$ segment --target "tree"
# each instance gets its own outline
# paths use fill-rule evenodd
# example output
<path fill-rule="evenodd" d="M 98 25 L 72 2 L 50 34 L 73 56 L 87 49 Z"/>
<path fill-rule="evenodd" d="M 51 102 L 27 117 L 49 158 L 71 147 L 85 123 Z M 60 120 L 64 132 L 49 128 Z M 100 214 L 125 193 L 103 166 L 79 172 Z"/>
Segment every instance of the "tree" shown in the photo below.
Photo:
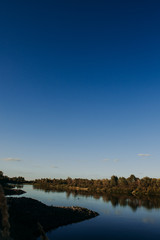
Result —
<path fill-rule="evenodd" d="M 128 183 L 135 183 L 137 179 L 132 173 L 129 178 L 127 178 Z"/>
<path fill-rule="evenodd" d="M 0 180 L 4 180 L 3 172 L 1 170 L 0 173 Z"/>
<path fill-rule="evenodd" d="M 67 183 L 68 185 L 72 185 L 72 178 L 68 177 L 67 179 Z"/>
<path fill-rule="evenodd" d="M 113 175 L 111 178 L 110 184 L 112 185 L 110 186 L 116 186 L 118 183 L 118 177 Z"/>
<path fill-rule="evenodd" d="M 120 177 L 118 180 L 118 184 L 121 186 L 127 186 L 128 185 L 127 181 L 124 177 Z"/>
<path fill-rule="evenodd" d="M 151 181 L 152 179 L 148 177 L 145 177 L 141 179 L 141 186 L 146 187 L 148 187 L 151 183 Z"/>

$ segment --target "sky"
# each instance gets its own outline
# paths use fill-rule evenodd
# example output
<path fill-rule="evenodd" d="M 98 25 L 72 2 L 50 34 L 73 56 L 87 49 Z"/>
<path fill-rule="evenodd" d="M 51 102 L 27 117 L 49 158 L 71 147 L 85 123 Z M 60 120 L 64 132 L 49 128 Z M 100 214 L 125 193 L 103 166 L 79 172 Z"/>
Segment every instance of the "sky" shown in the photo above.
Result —
<path fill-rule="evenodd" d="M 42 1 L 18 0 L 12 1 L 7 0 L 0 3 L 0 170 L 9 176 L 23 176 L 27 179 L 44 178 L 65 178 L 69 176 L 73 178 L 109 178 L 113 175 L 127 177 L 133 174 L 140 178 L 146 176 L 160 178 L 160 37 L 160 1 L 150 0 L 114 0 L 110 1 L 96 0 L 50 0 Z"/>

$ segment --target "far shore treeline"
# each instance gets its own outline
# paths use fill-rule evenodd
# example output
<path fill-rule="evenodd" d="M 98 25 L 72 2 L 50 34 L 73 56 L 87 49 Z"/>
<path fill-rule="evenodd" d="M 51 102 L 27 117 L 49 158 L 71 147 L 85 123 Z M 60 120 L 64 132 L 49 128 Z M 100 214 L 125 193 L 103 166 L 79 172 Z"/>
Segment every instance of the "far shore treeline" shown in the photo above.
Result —
<path fill-rule="evenodd" d="M 69 177 L 66 179 L 55 179 L 46 178 L 36 179 L 33 181 L 26 181 L 24 177 L 13 177 L 11 178 L 7 176 L 3 175 L 3 171 L 0 171 L 0 184 L 14 183 L 14 184 L 18 183 L 22 184 L 24 183 L 28 183 L 33 184 L 34 187 L 38 189 L 50 190 L 69 191 L 78 191 L 92 193 L 101 193 L 118 194 L 122 194 L 136 196 L 160 196 L 160 178 L 152 178 L 148 177 L 140 178 L 142 179 L 135 177 L 132 173 L 129 178 L 113 176 L 109 179 L 100 179 L 96 180 L 94 179 L 88 180 L 90 179 L 75 178 L 73 179 Z"/>
<path fill-rule="evenodd" d="M 129 178 L 113 176 L 109 179 L 100 179 L 96 180 L 92 179 L 91 180 L 78 178 L 73 179 L 69 177 L 66 179 L 36 179 L 33 184 L 35 188 L 39 188 L 47 190 L 62 190 L 66 191 L 70 190 L 70 191 L 74 190 L 87 192 L 92 193 L 100 193 L 117 194 L 121 194 L 139 196 L 145 195 L 152 196 L 160 196 L 160 179 L 145 177 L 141 179 L 140 179 L 136 177 L 132 174 Z"/>

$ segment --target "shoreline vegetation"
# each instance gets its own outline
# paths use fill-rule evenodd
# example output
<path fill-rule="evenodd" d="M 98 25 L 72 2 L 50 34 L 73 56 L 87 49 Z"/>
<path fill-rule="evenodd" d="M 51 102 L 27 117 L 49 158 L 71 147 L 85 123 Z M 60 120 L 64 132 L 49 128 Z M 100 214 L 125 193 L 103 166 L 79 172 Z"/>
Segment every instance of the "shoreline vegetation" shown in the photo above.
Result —
<path fill-rule="evenodd" d="M 122 177 L 112 176 L 111 179 L 100 179 L 96 180 L 92 179 L 91 180 L 78 178 L 73 179 L 69 177 L 66 179 L 47 179 L 49 178 L 41 179 L 36 179 L 33 183 L 34 188 L 46 190 L 69 191 L 71 192 L 74 191 L 93 194 L 97 193 L 102 194 L 121 194 L 129 196 L 141 197 L 150 196 L 155 196 L 160 197 L 160 179 L 145 177 L 141 179 L 138 178 L 133 175 L 129 176 L 131 177 L 126 178 Z"/>
<path fill-rule="evenodd" d="M 156 178 L 144 177 L 140 179 L 132 174 L 128 178 L 122 177 L 118 177 L 113 175 L 110 179 L 94 179 L 72 178 L 68 177 L 67 179 L 45 178 L 37 179 L 30 181 L 25 180 L 24 177 L 17 177 L 9 178 L 8 176 L 4 176 L 2 171 L 0 171 L 0 182 L 4 187 L 5 192 L 10 189 L 15 190 L 15 194 L 20 190 L 19 193 L 21 194 L 23 190 L 18 189 L 13 189 L 14 184 L 32 184 L 34 188 L 46 190 L 68 191 L 87 192 L 91 194 L 97 193 L 104 194 L 104 193 L 111 194 L 122 194 L 130 196 L 140 197 L 151 196 L 155 196 L 160 197 L 160 178 Z"/>
<path fill-rule="evenodd" d="M 110 179 L 94 179 L 72 178 L 68 177 L 67 179 L 60 179 L 52 178 L 54 179 L 46 178 L 36 179 L 31 181 L 27 181 L 24 177 L 17 177 L 9 178 L 8 176 L 4 176 L 2 171 L 0 171 L 0 184 L 2 184 L 6 195 L 14 195 L 26 193 L 20 188 L 25 184 L 32 184 L 35 189 L 41 189 L 47 191 L 65 191 L 69 193 L 74 192 L 86 194 L 101 194 L 118 195 L 122 195 L 130 197 L 134 196 L 139 198 L 152 197 L 160 197 L 160 178 L 156 178 L 144 177 L 140 179 L 132 174 L 129 178 L 122 177 L 118 177 L 113 175 Z M 17 189 L 13 188 L 17 185 Z"/>

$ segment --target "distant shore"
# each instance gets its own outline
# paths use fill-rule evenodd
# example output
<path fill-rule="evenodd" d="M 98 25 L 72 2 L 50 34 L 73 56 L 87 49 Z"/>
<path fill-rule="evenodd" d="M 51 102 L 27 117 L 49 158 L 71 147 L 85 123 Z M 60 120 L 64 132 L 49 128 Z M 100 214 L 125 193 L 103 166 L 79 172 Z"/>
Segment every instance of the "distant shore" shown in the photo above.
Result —
<path fill-rule="evenodd" d="M 33 187 L 36 189 L 42 189 L 46 191 L 51 190 L 56 191 L 68 191 L 87 192 L 91 194 L 97 193 L 98 194 L 121 194 L 129 196 L 141 197 L 150 196 L 155 196 L 160 197 L 160 179 L 151 178 L 147 177 L 140 179 L 136 177 L 133 174 L 129 176 L 131 177 L 126 178 L 122 177 L 112 176 L 111 179 L 96 179 L 98 180 L 90 179 L 92 180 L 86 179 L 77 178 L 73 179 L 68 177 L 67 179 L 47 179 L 49 178 L 41 179 L 36 179 L 33 183 Z"/>

